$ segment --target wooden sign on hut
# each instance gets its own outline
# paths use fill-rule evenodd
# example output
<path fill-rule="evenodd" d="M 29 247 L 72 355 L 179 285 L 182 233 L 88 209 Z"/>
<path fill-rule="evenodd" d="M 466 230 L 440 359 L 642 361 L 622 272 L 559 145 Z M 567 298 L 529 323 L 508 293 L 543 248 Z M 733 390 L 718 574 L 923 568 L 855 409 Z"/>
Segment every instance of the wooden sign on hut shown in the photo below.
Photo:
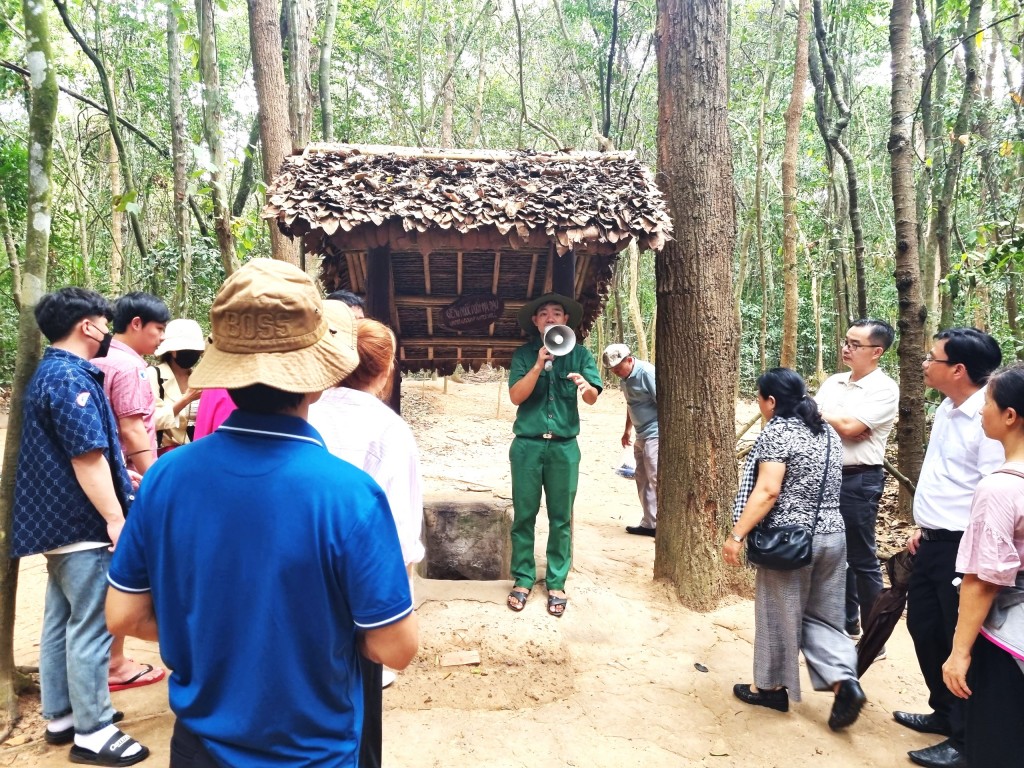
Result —
<path fill-rule="evenodd" d="M 671 235 L 671 223 L 651 173 L 630 153 L 439 150 L 405 147 L 319 144 L 287 159 L 268 191 L 263 217 L 275 220 L 285 235 L 303 238 L 306 252 L 321 257 L 320 280 L 327 291 L 346 289 L 366 296 L 369 315 L 387 323 L 397 335 L 402 371 L 432 370 L 449 375 L 459 363 L 469 370 L 486 364 L 508 366 L 513 351 L 525 340 L 515 314 L 529 300 L 550 290 L 574 297 L 585 307 L 579 335 L 584 340 L 606 301 L 617 255 L 634 239 L 640 249 L 659 249 Z"/>

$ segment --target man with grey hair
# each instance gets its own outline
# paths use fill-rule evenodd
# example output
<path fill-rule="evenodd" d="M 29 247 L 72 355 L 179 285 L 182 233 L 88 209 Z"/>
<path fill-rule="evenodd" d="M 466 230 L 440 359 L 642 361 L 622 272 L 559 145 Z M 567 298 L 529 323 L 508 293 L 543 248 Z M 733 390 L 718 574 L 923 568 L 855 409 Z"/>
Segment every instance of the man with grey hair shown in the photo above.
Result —
<path fill-rule="evenodd" d="M 628 534 L 654 537 L 656 533 L 657 517 L 658 452 L 659 436 L 655 366 L 650 363 L 633 357 L 627 345 L 619 343 L 607 346 L 603 354 L 603 363 L 620 378 L 620 388 L 625 398 L 627 409 L 624 432 L 620 442 L 624 448 L 633 443 L 636 468 L 634 477 L 643 513 L 640 525 L 625 527 Z M 632 441 L 632 429 L 636 429 L 636 442 Z"/>

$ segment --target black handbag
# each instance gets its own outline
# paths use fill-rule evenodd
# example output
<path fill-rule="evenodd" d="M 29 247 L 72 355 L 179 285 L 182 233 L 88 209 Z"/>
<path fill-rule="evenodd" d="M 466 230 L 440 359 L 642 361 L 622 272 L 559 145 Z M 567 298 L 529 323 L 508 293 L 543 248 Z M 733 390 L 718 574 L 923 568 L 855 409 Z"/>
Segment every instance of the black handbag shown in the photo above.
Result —
<path fill-rule="evenodd" d="M 813 556 L 813 533 L 819 516 L 824 487 L 828 476 L 831 441 L 830 433 L 826 430 L 827 442 L 825 465 L 813 522 L 810 528 L 800 525 L 790 525 L 773 528 L 768 528 L 760 524 L 753 529 L 748 536 L 746 554 L 748 563 L 772 570 L 786 571 L 800 569 L 810 564 Z"/>

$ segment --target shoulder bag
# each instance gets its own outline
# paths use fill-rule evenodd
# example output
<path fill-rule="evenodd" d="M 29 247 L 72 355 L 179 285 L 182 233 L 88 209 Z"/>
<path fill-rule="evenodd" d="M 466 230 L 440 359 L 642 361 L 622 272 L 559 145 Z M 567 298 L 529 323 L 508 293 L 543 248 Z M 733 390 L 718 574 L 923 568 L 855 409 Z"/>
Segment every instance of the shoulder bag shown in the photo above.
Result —
<path fill-rule="evenodd" d="M 769 528 L 763 525 L 763 521 L 751 531 L 747 538 L 747 561 L 754 565 L 772 570 L 788 571 L 802 568 L 810 564 L 813 556 L 813 534 L 819 516 L 824 487 L 829 473 L 829 461 L 831 445 L 831 434 L 826 425 L 827 446 L 824 469 L 813 521 L 810 528 L 800 525 L 790 525 L 773 528 Z"/>

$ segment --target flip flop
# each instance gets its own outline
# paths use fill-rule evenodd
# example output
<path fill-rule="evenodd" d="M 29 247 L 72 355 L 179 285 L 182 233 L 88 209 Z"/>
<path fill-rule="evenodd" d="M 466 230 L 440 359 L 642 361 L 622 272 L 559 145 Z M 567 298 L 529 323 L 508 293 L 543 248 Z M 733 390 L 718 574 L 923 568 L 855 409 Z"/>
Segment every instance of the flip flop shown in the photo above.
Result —
<path fill-rule="evenodd" d="M 148 748 L 140 744 L 134 739 L 118 729 L 98 753 L 76 745 L 72 747 L 69 754 L 70 761 L 74 763 L 103 766 L 129 766 L 140 762 L 148 757 L 150 753 Z M 136 753 L 126 757 L 124 753 L 137 743 L 140 748 Z"/>
<path fill-rule="evenodd" d="M 62 745 L 72 743 L 74 739 L 75 731 L 74 726 L 70 726 L 62 731 L 51 731 L 47 728 L 44 732 L 44 739 L 48 744 L 55 745 Z M 124 719 L 124 712 L 119 711 L 115 711 L 112 718 L 112 723 L 118 723 Z"/>
<path fill-rule="evenodd" d="M 143 664 L 143 669 L 133 677 L 122 682 L 114 683 L 109 683 L 109 690 L 113 692 L 150 685 L 162 681 L 166 673 L 164 669 L 159 668 L 155 677 L 148 679 L 141 679 L 155 670 L 152 664 Z"/>
<path fill-rule="evenodd" d="M 549 595 L 547 602 L 547 610 L 550 615 L 560 618 L 564 614 L 567 604 L 567 598 L 563 598 L 551 595 Z M 560 606 L 561 610 L 554 610 Z"/>
<path fill-rule="evenodd" d="M 521 612 L 525 607 L 529 595 L 529 591 L 523 591 L 524 588 L 513 588 L 513 590 L 509 592 L 507 604 L 509 608 L 515 612 Z"/>

